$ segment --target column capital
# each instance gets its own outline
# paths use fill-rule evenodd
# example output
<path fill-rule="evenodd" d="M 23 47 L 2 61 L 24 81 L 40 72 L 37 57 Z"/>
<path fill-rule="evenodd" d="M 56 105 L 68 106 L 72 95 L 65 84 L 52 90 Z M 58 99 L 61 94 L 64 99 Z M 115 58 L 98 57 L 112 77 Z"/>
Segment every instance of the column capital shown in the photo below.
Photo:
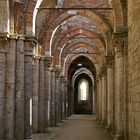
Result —
<path fill-rule="evenodd" d="M 128 28 L 126 28 L 122 29 L 122 30 L 118 32 L 114 32 L 114 36 L 112 37 L 117 38 L 123 38 L 128 36 L 128 30 L 129 32 Z"/>
<path fill-rule="evenodd" d="M 0 33 L 0 38 L 7 39 L 5 40 L 12 39 L 17 40 L 19 35 L 17 34 L 11 34 L 4 32 L 6 33 Z"/>
<path fill-rule="evenodd" d="M 39 60 L 40 58 L 40 56 L 36 55 L 35 56 L 34 54 L 33 59 L 37 60 L 35 59 Z"/>
<path fill-rule="evenodd" d="M 25 36 L 23 35 L 19 35 L 18 38 L 19 40 L 23 40 L 24 41 L 25 40 Z"/>
<path fill-rule="evenodd" d="M 60 75 L 60 77 L 62 81 L 62 82 L 67 84 L 68 83 L 68 79 L 63 75 Z"/>
<path fill-rule="evenodd" d="M 0 38 L 3 39 L 7 39 L 8 37 L 8 33 L 6 32 L 4 33 L 0 33 Z"/>
<path fill-rule="evenodd" d="M 106 74 L 107 70 L 107 66 L 106 63 L 104 63 L 101 68 L 101 71 L 102 75 Z"/>
<path fill-rule="evenodd" d="M 102 75 L 102 73 L 101 68 L 98 75 L 98 79 L 101 79 Z"/>
<path fill-rule="evenodd" d="M 37 43 L 38 42 L 35 36 L 25 36 L 25 41 L 28 42 Z"/>
<path fill-rule="evenodd" d="M 52 63 L 53 57 L 50 56 L 46 56 L 45 59 L 45 63 L 48 68 L 50 68 L 50 67 Z"/>
<path fill-rule="evenodd" d="M 66 77 L 64 80 L 65 85 L 66 84 L 68 84 L 68 79 Z"/>
<path fill-rule="evenodd" d="M 62 82 L 64 82 L 65 76 L 60 74 L 60 78 Z"/>
<path fill-rule="evenodd" d="M 13 34 L 8 33 L 4 32 L 6 33 L 0 33 L 0 38 L 3 39 L 7 40 L 10 39 L 19 40 L 17 39 L 21 40 L 25 40 L 25 35 Z"/>
<path fill-rule="evenodd" d="M 113 40 L 114 40 L 113 43 L 114 41 L 114 46 L 117 52 L 123 52 L 125 48 L 126 41 L 128 34 L 128 30 L 125 30 L 120 32 L 114 33 Z"/>
<path fill-rule="evenodd" d="M 30 56 L 32 55 L 33 57 L 33 48 L 36 47 L 37 42 L 34 36 L 25 36 L 25 55 Z"/>
<path fill-rule="evenodd" d="M 107 55 L 109 56 L 105 56 L 106 62 L 106 67 L 111 67 L 112 69 L 114 62 L 114 58 L 116 58 L 112 55 Z"/>
<path fill-rule="evenodd" d="M 54 70 L 56 74 L 56 78 L 59 78 L 60 76 L 61 71 L 60 67 L 56 65 L 54 69 Z"/>
<path fill-rule="evenodd" d="M 96 82 L 98 83 L 100 78 L 99 79 L 99 74 L 96 78 Z"/>
<path fill-rule="evenodd" d="M 45 56 L 41 55 L 39 57 L 40 60 L 45 60 L 47 58 Z"/>

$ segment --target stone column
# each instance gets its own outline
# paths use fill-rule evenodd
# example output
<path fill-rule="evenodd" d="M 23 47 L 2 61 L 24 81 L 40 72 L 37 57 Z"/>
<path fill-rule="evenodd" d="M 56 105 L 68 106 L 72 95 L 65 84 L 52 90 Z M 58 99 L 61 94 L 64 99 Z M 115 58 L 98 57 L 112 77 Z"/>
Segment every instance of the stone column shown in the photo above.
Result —
<path fill-rule="evenodd" d="M 71 96 L 71 114 L 69 115 L 73 115 L 74 113 L 74 89 L 70 83 L 69 87 L 70 85 L 70 89 L 71 93 L 70 92 Z"/>
<path fill-rule="evenodd" d="M 108 101 L 107 98 L 108 100 L 107 95 L 107 73 L 106 64 L 104 67 L 104 76 L 103 74 L 104 78 L 104 92 L 103 90 L 104 94 L 104 124 L 106 127 L 107 123 L 107 105 Z"/>
<path fill-rule="evenodd" d="M 105 108 L 104 104 L 105 106 L 105 86 L 104 88 L 105 84 L 105 78 L 103 74 L 102 75 L 102 90 L 101 94 L 102 94 L 101 98 L 102 110 L 102 125 L 104 125 L 105 119 L 104 108 Z"/>
<path fill-rule="evenodd" d="M 64 120 L 65 118 L 65 99 L 64 96 L 65 98 L 64 87 L 64 76 L 61 75 L 61 119 Z"/>
<path fill-rule="evenodd" d="M 60 69 L 57 65 L 55 68 L 56 84 L 56 100 L 55 104 L 56 108 L 56 123 L 60 122 L 61 118 L 60 120 Z"/>
<path fill-rule="evenodd" d="M 6 64 L 6 87 L 5 104 L 5 122 L 4 120 L 5 124 L 5 140 L 13 140 L 15 137 L 15 128 L 14 130 L 15 126 L 15 101 L 16 85 L 16 78 L 15 80 L 16 76 L 16 41 L 17 37 L 16 35 L 12 35 L 12 37 L 11 35 L 8 41 L 10 43 L 6 45 L 7 53 L 6 57 L 7 55 Z"/>
<path fill-rule="evenodd" d="M 49 122 L 50 116 L 50 83 L 51 81 L 50 76 L 50 72 L 49 68 L 51 65 L 52 61 L 52 57 L 48 56 L 45 58 L 45 93 L 44 98 L 45 102 L 44 100 L 45 106 L 44 108 L 45 110 L 44 114 L 45 118 L 44 122 L 45 132 L 49 131 L 48 130 L 48 128 L 50 124 Z"/>
<path fill-rule="evenodd" d="M 33 121 L 32 125 L 33 133 L 37 133 L 38 131 L 38 116 L 39 118 L 38 109 L 38 103 L 39 89 L 39 58 L 40 60 L 39 56 L 35 56 L 34 58 L 33 71 L 33 97 L 32 95 L 33 99 L 33 109 L 32 107 L 33 112 L 33 116 L 32 121 Z"/>
<path fill-rule="evenodd" d="M 6 73 L 6 52 L 5 48 L 6 49 L 5 47 L 7 46 L 7 41 L 2 37 L 0 37 L 0 140 L 4 140 L 4 120 L 5 122 L 4 118 L 5 119 L 4 115 L 5 111 L 5 89 Z"/>
<path fill-rule="evenodd" d="M 44 99 L 44 95 L 45 87 L 44 83 L 45 85 L 44 79 L 45 81 L 44 72 L 45 72 L 44 65 L 45 57 L 43 56 L 40 57 L 39 68 L 39 97 L 38 95 L 39 99 L 38 108 L 39 113 L 38 124 L 39 128 L 39 132 L 43 133 L 44 131 L 44 110 L 45 112 L 44 107 L 45 104 Z"/>
<path fill-rule="evenodd" d="M 64 100 L 65 104 L 64 107 L 65 109 L 64 108 L 65 112 L 65 120 L 68 116 L 68 80 L 66 78 L 64 81 Z"/>
<path fill-rule="evenodd" d="M 31 139 L 31 133 L 32 117 L 32 91 L 33 87 L 32 82 L 32 68 L 33 52 L 33 47 L 35 44 L 33 37 L 26 37 L 25 44 L 25 84 L 24 88 L 25 86 L 24 102 L 24 138 L 27 139 Z"/>
<path fill-rule="evenodd" d="M 16 94 L 15 96 L 16 100 L 15 105 L 16 109 L 15 116 L 15 139 L 18 140 L 23 140 L 24 138 L 24 42 L 25 38 L 21 36 L 20 35 L 17 41 L 16 54 Z"/>
<path fill-rule="evenodd" d="M 96 88 L 97 86 L 96 93 L 96 100 L 97 98 L 96 105 L 96 110 L 97 118 L 96 119 L 98 122 L 99 118 L 99 78 L 97 78 L 96 81 Z"/>
<path fill-rule="evenodd" d="M 50 123 L 51 126 L 56 126 L 56 122 L 55 117 L 56 113 L 55 109 L 56 111 L 55 105 L 56 99 L 55 101 L 56 97 L 56 93 L 55 95 L 56 92 L 55 91 L 56 85 L 55 72 L 54 68 L 50 68 L 51 72 L 51 102 L 50 113 L 50 117 L 51 121 L 50 119 L 51 123 L 50 121 L 51 125 Z"/>
<path fill-rule="evenodd" d="M 99 78 L 99 83 L 98 92 L 99 96 L 98 94 L 99 100 L 99 105 L 98 103 L 99 109 L 99 116 L 98 121 L 100 125 L 102 118 L 102 99 L 101 101 L 102 97 L 102 77 L 100 73 Z"/>
<path fill-rule="evenodd" d="M 113 131 L 113 113 L 114 107 L 113 109 L 114 105 L 114 57 L 112 56 L 106 56 L 106 60 L 107 66 L 106 64 L 107 68 L 107 101 L 108 99 L 107 108 L 107 114 L 108 112 L 107 119 L 107 132 L 109 132 Z"/>
<path fill-rule="evenodd" d="M 96 81 L 93 86 L 94 90 L 93 88 L 93 106 L 92 104 L 93 108 L 93 114 L 97 114 L 97 104 L 98 99 L 97 94 L 97 83 L 96 82 L 98 81 Z M 97 115 L 97 116 L 98 116 L 99 115 Z"/>
<path fill-rule="evenodd" d="M 116 121 L 115 125 L 116 129 L 116 133 L 115 140 L 124 140 L 124 129 L 128 129 L 126 128 L 124 128 L 125 120 L 125 110 L 124 108 L 126 100 L 125 98 L 126 86 L 126 74 L 125 70 L 126 64 L 126 59 L 125 61 L 126 53 L 125 36 L 124 34 L 115 34 L 114 40 L 115 50 L 115 118 L 116 116 L 115 121 Z"/>
<path fill-rule="evenodd" d="M 63 119 L 63 89 L 61 88 L 63 88 L 62 84 L 63 80 L 63 76 L 61 74 L 60 79 L 60 102 L 59 100 L 60 104 L 60 116 L 61 122 Z"/>

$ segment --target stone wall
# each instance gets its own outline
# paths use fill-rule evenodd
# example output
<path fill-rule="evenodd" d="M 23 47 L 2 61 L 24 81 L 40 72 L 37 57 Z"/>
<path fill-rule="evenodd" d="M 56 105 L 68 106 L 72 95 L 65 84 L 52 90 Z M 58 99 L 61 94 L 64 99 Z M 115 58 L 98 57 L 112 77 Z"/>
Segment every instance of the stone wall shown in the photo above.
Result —
<path fill-rule="evenodd" d="M 140 13 L 140 1 L 138 0 L 132 0 L 134 1 L 129 0 L 128 7 L 128 25 L 129 29 L 128 42 L 128 69 L 129 73 L 128 78 L 128 82 L 129 106 L 129 132 L 130 140 L 135 140 L 140 139 Z"/>

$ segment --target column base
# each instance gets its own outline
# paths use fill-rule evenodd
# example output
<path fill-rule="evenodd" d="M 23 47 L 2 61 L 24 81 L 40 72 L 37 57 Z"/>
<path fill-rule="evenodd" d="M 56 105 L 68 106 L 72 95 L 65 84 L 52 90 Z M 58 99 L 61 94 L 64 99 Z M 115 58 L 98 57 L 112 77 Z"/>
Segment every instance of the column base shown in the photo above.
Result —
<path fill-rule="evenodd" d="M 97 122 L 97 123 L 101 128 L 102 126 L 102 121 L 99 119 Z"/>
<path fill-rule="evenodd" d="M 49 128 L 45 128 L 45 133 L 50 133 L 50 132 Z"/>
<path fill-rule="evenodd" d="M 24 138 L 24 140 L 32 140 L 32 136 L 27 136 L 29 137 Z"/>
<path fill-rule="evenodd" d="M 32 137 L 28 137 L 30 138 L 24 138 L 24 140 L 32 140 Z"/>
<path fill-rule="evenodd" d="M 112 134 L 112 126 L 110 125 L 108 125 L 105 130 L 105 133 Z"/>
<path fill-rule="evenodd" d="M 120 134 L 116 134 L 114 140 L 124 140 L 124 135 Z"/>
<path fill-rule="evenodd" d="M 107 134 L 111 132 L 109 131 L 111 131 L 109 126 L 108 125 L 105 129 L 105 133 Z"/>
<path fill-rule="evenodd" d="M 105 120 L 102 120 L 101 123 L 102 126 L 104 127 L 106 123 Z"/>

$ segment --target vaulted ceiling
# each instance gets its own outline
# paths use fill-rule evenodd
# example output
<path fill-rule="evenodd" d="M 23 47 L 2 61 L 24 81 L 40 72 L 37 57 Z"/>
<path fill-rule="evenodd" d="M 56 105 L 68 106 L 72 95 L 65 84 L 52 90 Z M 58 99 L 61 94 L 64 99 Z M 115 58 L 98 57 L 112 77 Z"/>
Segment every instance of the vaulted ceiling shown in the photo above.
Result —
<path fill-rule="evenodd" d="M 125 10 L 126 6 L 122 0 L 33 0 L 22 0 L 22 4 L 20 3 L 16 3 L 15 8 L 15 13 L 24 13 L 24 18 L 21 14 L 15 19 L 18 19 L 16 23 L 17 32 L 24 32 L 29 35 L 34 34 L 38 41 L 41 48 L 41 54 L 44 55 L 48 54 L 53 56 L 53 64 L 58 66 L 62 69 L 63 73 L 68 73 L 68 69 L 70 64 L 76 59 L 81 56 L 85 57 L 94 64 L 97 72 L 103 64 L 105 60 L 105 55 L 112 55 L 114 51 L 112 39 L 114 32 L 118 32 L 123 29 L 126 22 Z M 25 31 L 22 30 L 23 18 L 25 25 Z"/>

